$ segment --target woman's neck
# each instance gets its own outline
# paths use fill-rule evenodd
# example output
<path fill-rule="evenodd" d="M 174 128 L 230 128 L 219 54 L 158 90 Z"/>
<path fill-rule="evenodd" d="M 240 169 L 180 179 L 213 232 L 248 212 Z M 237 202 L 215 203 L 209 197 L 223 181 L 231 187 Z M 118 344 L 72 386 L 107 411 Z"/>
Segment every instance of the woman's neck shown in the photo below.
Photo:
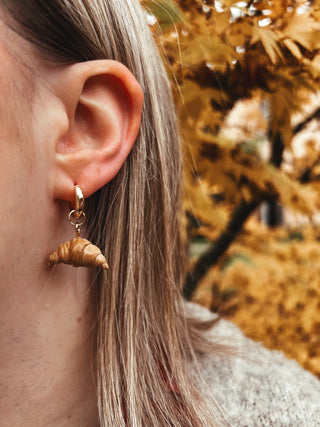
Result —
<path fill-rule="evenodd" d="M 91 357 L 91 330 L 93 323 L 93 298 L 88 289 L 90 281 L 89 273 L 85 268 L 78 269 L 68 266 L 58 266 L 52 272 L 44 269 L 36 279 L 33 271 L 25 278 L 24 283 L 6 288 L 1 282 L 0 315 L 0 400 L 1 427 L 21 426 L 28 427 L 49 426 L 60 427 L 91 427 L 98 424 L 96 397 Z"/>

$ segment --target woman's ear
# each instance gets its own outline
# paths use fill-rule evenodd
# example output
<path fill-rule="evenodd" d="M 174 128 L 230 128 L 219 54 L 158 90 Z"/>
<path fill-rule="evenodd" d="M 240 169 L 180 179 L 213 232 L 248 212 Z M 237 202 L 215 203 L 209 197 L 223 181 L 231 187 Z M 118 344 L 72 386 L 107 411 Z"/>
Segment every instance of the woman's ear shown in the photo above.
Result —
<path fill-rule="evenodd" d="M 90 196 L 113 178 L 122 166 L 129 153 L 138 134 L 140 125 L 143 101 L 143 94 L 141 88 L 132 74 L 125 66 L 118 62 L 109 60 L 100 60 L 74 64 L 67 67 L 63 76 L 58 76 L 58 80 L 63 79 L 63 83 L 58 92 L 60 100 L 67 118 L 67 130 L 59 136 L 55 144 L 54 163 L 54 198 L 69 201 L 73 201 L 73 188 L 75 184 L 80 185 L 86 197 Z"/>

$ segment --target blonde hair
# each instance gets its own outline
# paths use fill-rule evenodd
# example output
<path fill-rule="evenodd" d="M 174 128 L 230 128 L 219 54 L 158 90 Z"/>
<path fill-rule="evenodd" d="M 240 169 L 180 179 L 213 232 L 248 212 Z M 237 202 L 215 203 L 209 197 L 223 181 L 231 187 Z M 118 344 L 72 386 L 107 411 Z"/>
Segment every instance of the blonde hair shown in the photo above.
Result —
<path fill-rule="evenodd" d="M 176 121 L 169 83 L 146 22 L 146 18 L 137 0 L 1 0 L 1 4 L 14 18 L 14 29 L 39 48 L 40 53 L 50 61 L 63 64 L 106 58 L 120 61 L 132 71 L 144 91 L 145 101 L 140 133 L 129 157 L 116 177 L 88 200 L 88 237 L 103 250 L 110 265 L 108 273 L 100 273 L 96 280 L 97 298 L 96 357 L 98 400 L 101 426 L 205 426 L 222 425 L 222 419 L 217 408 L 202 397 L 197 385 L 197 379 L 192 376 L 190 365 L 196 363 L 195 348 L 205 348 L 206 344 L 201 335 L 201 328 L 185 317 L 182 298 L 182 288 L 185 275 L 184 246 L 180 235 L 181 195 L 181 159 Z"/>

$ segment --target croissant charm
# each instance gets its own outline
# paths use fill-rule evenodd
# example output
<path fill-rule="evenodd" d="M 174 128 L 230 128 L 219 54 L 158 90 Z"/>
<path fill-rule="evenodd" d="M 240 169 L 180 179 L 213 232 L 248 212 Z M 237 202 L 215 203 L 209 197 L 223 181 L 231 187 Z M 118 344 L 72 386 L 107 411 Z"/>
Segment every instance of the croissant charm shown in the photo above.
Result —
<path fill-rule="evenodd" d="M 108 269 L 108 265 L 106 260 L 99 248 L 91 243 L 89 240 L 82 238 L 78 237 L 64 243 L 58 246 L 57 250 L 52 253 L 49 257 L 49 265 L 54 265 L 58 263 L 70 264 L 76 267 L 80 266 L 91 267 L 101 267 L 104 269 Z"/>

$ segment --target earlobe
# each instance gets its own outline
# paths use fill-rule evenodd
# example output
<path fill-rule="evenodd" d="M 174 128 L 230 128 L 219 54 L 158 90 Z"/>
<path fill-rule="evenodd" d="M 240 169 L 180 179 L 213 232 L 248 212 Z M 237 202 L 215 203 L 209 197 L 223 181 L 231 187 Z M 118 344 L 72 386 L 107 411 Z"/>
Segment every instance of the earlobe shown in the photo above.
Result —
<path fill-rule="evenodd" d="M 141 88 L 132 74 L 126 67 L 116 61 L 102 60 L 71 65 L 66 72 L 65 85 L 74 85 L 65 92 L 61 92 L 61 97 L 67 113 L 69 126 L 67 132 L 60 136 L 55 145 L 55 198 L 64 200 L 71 201 L 73 196 L 73 187 L 76 183 L 81 186 L 87 198 L 112 179 L 119 171 L 130 151 L 139 131 L 143 101 L 143 94 Z M 69 96 L 64 94 L 69 92 Z"/>

